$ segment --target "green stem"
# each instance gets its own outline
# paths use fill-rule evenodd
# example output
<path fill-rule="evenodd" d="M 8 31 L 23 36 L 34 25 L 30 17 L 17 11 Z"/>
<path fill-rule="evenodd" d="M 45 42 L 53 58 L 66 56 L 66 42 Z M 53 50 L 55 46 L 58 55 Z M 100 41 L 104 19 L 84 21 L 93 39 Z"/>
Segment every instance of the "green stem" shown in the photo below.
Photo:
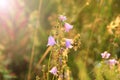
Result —
<path fill-rule="evenodd" d="M 55 78 L 55 76 L 53 76 L 52 80 L 56 79 Z"/>
<path fill-rule="evenodd" d="M 49 80 L 49 67 L 51 58 L 52 52 L 50 52 L 50 54 L 48 62 L 48 71 L 47 76 L 47 80 Z"/>

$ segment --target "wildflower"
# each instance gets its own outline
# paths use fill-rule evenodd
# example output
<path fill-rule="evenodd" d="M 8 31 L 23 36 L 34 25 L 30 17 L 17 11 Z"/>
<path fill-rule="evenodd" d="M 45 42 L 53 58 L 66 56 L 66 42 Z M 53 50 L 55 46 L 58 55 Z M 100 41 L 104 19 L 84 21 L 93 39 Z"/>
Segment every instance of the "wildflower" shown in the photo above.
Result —
<path fill-rule="evenodd" d="M 114 59 L 110 59 L 108 62 L 110 66 L 113 66 L 118 62 Z"/>
<path fill-rule="evenodd" d="M 48 42 L 47 46 L 54 46 L 52 45 L 56 44 L 54 37 L 50 36 L 48 38 Z"/>
<path fill-rule="evenodd" d="M 68 48 L 72 48 L 74 46 L 70 45 L 73 43 L 72 39 L 66 39 L 65 44 L 67 49 Z"/>
<path fill-rule="evenodd" d="M 57 75 L 57 67 L 56 66 L 52 68 L 49 72 L 53 74 L 53 75 Z"/>
<path fill-rule="evenodd" d="M 101 53 L 102 58 L 108 59 L 110 56 L 110 52 L 109 54 L 106 50 L 104 53 Z"/>
<path fill-rule="evenodd" d="M 120 21 L 120 15 L 118 15 L 115 20 L 112 21 L 107 27 L 109 33 L 112 34 L 119 35 L 120 33 L 120 23 L 119 25 Z"/>
<path fill-rule="evenodd" d="M 58 17 L 60 21 L 64 21 L 67 20 L 66 16 L 61 15 Z"/>
<path fill-rule="evenodd" d="M 68 31 L 74 27 L 68 23 L 65 23 L 64 25 L 66 33 L 67 32 L 70 32 Z"/>

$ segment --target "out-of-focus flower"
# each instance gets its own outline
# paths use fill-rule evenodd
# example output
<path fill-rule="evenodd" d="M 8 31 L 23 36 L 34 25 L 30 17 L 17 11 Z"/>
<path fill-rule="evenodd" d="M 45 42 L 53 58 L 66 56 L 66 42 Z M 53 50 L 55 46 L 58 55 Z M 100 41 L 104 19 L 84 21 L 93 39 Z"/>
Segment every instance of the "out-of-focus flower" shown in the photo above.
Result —
<path fill-rule="evenodd" d="M 101 53 L 102 58 L 108 59 L 110 56 L 110 52 L 109 54 L 106 50 L 104 53 Z"/>
<path fill-rule="evenodd" d="M 54 37 L 50 36 L 48 38 L 48 42 L 47 46 L 54 46 L 52 45 L 56 44 Z"/>
<path fill-rule="evenodd" d="M 118 15 L 115 20 L 111 21 L 111 22 L 107 27 L 109 33 L 112 34 L 119 35 L 120 33 L 120 23 L 119 25 L 120 21 L 120 15 Z"/>
<path fill-rule="evenodd" d="M 65 23 L 64 25 L 66 33 L 67 32 L 70 32 L 68 31 L 74 27 L 68 23 Z"/>
<path fill-rule="evenodd" d="M 57 18 L 61 21 L 63 21 L 67 20 L 66 16 L 61 15 Z"/>
<path fill-rule="evenodd" d="M 118 62 L 114 59 L 110 59 L 108 62 L 110 66 L 113 66 Z"/>
<path fill-rule="evenodd" d="M 72 48 L 74 46 L 70 45 L 73 43 L 72 39 L 66 39 L 65 44 L 67 49 L 68 48 Z"/>
<path fill-rule="evenodd" d="M 53 74 L 53 75 L 57 75 L 57 67 L 56 66 L 52 68 L 49 72 Z"/>

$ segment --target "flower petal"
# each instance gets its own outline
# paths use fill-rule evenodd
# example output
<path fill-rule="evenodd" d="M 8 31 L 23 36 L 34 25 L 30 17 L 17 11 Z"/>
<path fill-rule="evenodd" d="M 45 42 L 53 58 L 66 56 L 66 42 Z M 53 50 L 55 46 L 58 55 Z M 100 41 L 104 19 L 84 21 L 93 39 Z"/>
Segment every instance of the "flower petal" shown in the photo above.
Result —
<path fill-rule="evenodd" d="M 65 23 L 64 25 L 66 33 L 67 32 L 69 32 L 69 30 L 70 30 L 74 27 L 68 23 Z"/>
<path fill-rule="evenodd" d="M 52 68 L 49 72 L 53 74 L 53 75 L 57 75 L 57 67 L 56 66 Z"/>
<path fill-rule="evenodd" d="M 57 18 L 61 21 L 63 21 L 67 20 L 66 16 L 61 15 Z"/>
<path fill-rule="evenodd" d="M 71 40 L 73 39 L 66 39 L 65 46 L 66 44 L 66 48 L 72 48 L 74 46 L 71 45 L 73 41 Z"/>
<path fill-rule="evenodd" d="M 48 42 L 47 46 L 54 46 L 52 45 L 56 44 L 54 37 L 50 36 L 48 38 Z"/>

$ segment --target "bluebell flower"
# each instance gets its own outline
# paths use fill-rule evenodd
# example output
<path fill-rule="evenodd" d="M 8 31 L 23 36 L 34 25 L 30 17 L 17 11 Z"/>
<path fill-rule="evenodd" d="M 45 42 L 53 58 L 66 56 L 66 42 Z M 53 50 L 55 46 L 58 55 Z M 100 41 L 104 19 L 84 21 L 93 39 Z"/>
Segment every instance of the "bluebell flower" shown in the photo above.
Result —
<path fill-rule="evenodd" d="M 61 15 L 57 18 L 61 21 L 63 21 L 67 20 L 66 16 Z"/>
<path fill-rule="evenodd" d="M 48 42 L 47 46 L 52 46 L 56 44 L 54 37 L 50 36 L 48 38 Z"/>
<path fill-rule="evenodd" d="M 108 59 L 110 56 L 110 52 L 109 54 L 106 50 L 104 53 L 101 53 L 102 58 Z"/>
<path fill-rule="evenodd" d="M 72 39 L 67 39 L 66 38 L 65 43 L 66 48 L 72 48 L 74 46 L 70 45 L 73 43 Z"/>
<path fill-rule="evenodd" d="M 67 32 L 69 32 L 69 30 L 70 30 L 74 27 L 68 23 L 65 23 L 64 25 L 66 33 Z"/>
<path fill-rule="evenodd" d="M 57 67 L 56 66 L 52 68 L 49 72 L 53 74 L 53 75 L 57 75 Z"/>
<path fill-rule="evenodd" d="M 108 62 L 110 66 L 113 66 L 118 62 L 114 59 L 110 59 Z"/>

